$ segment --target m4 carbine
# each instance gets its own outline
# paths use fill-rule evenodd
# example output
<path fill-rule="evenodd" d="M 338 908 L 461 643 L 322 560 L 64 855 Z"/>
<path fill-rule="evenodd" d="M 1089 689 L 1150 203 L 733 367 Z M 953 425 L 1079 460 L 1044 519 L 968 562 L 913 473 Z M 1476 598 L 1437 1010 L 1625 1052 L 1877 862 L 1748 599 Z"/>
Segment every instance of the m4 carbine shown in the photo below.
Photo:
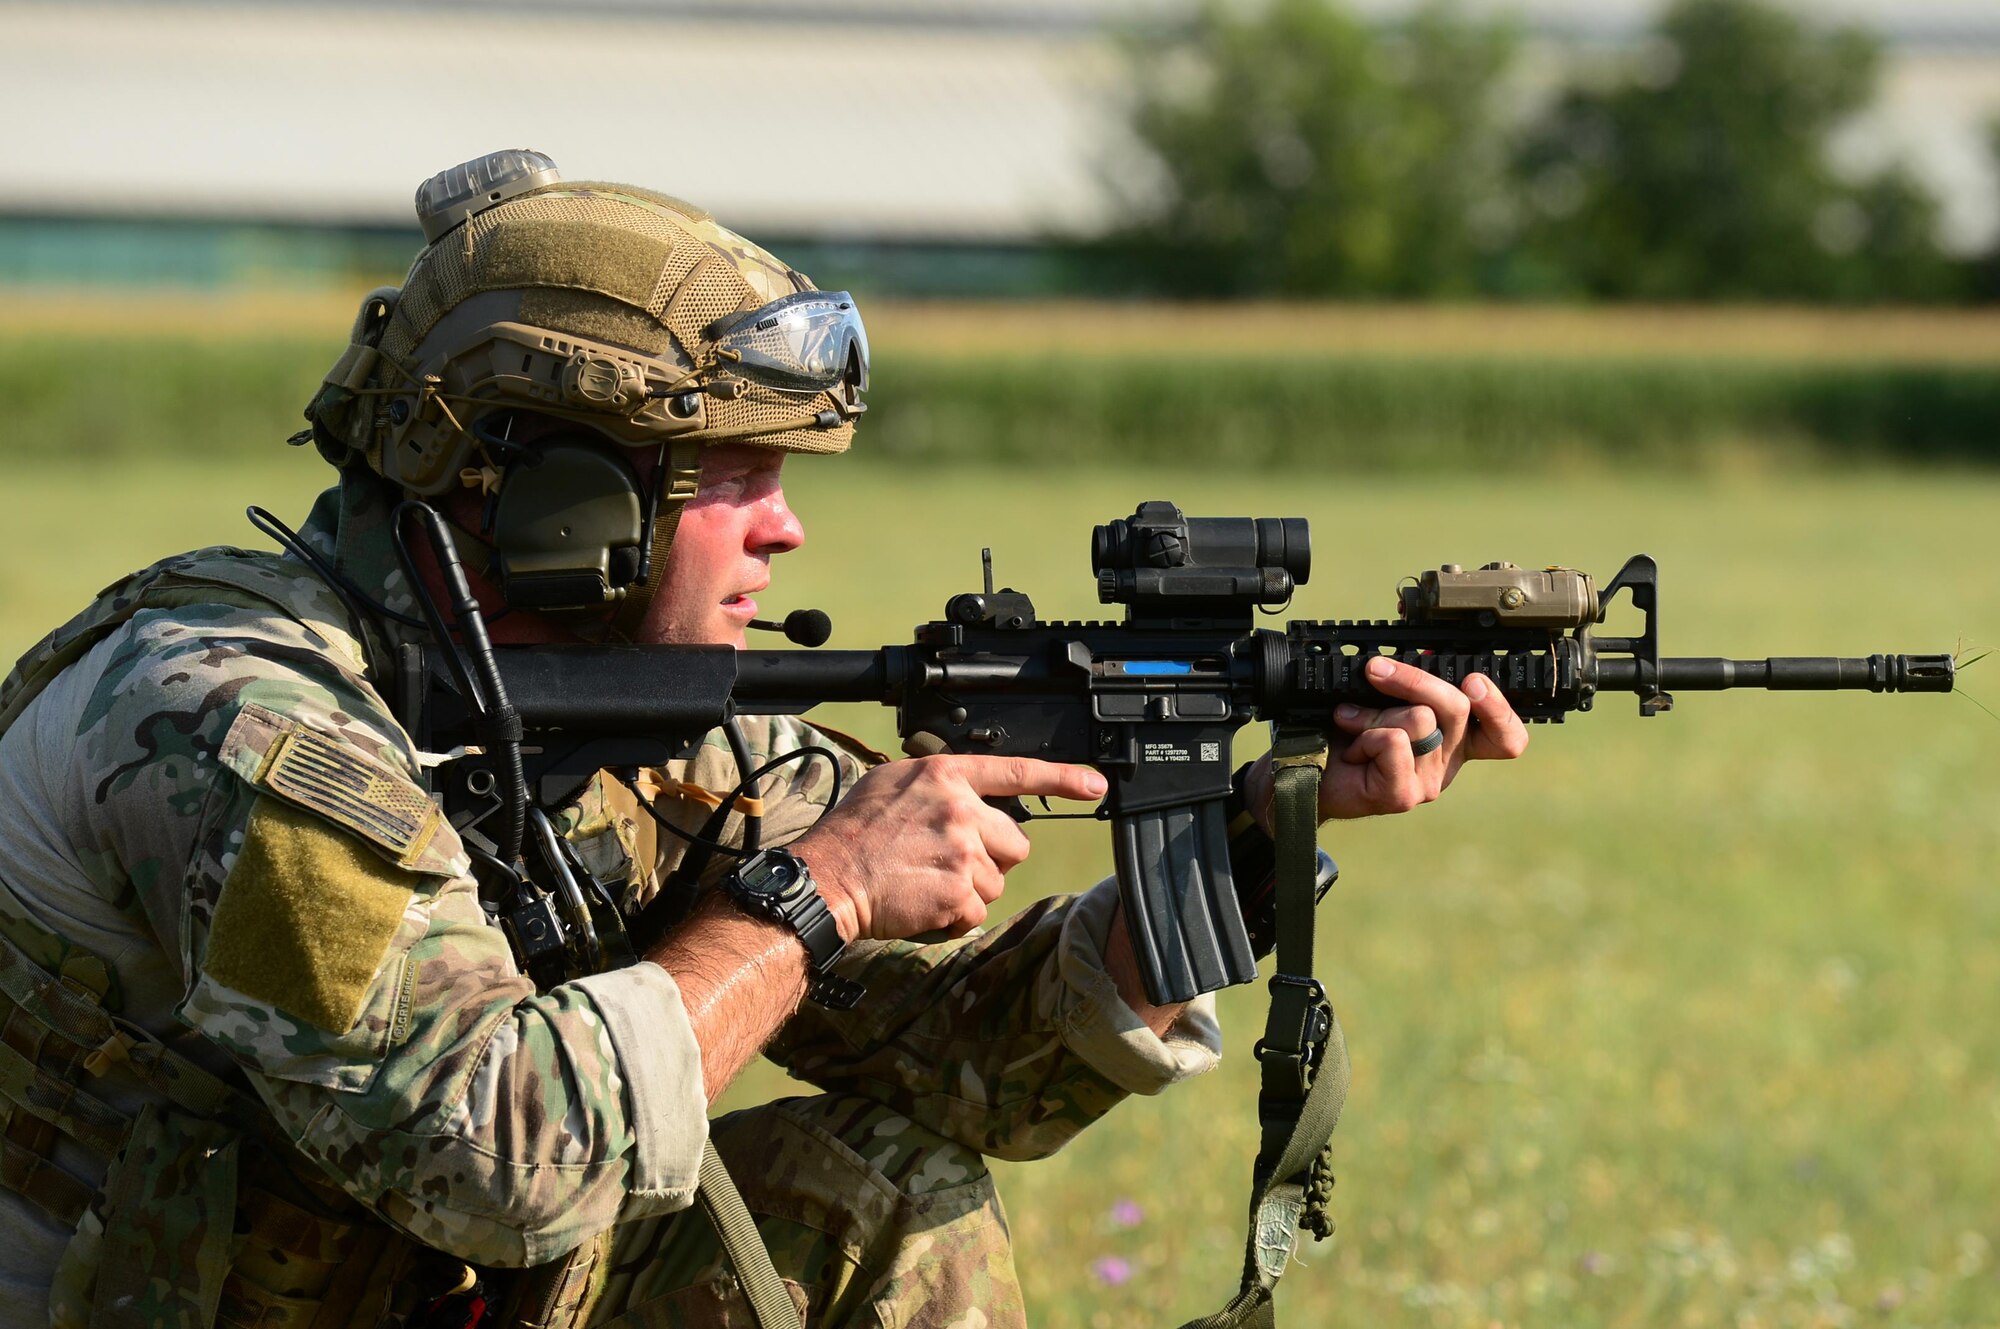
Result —
<path fill-rule="evenodd" d="M 1289 621 L 1281 631 L 1254 625 L 1257 611 L 1286 604 L 1311 573 L 1308 522 L 1298 518 L 1188 518 L 1172 503 L 1150 502 L 1094 531 L 1091 556 L 1101 602 L 1125 606 L 1123 622 L 1041 622 L 1026 593 L 991 586 L 951 597 L 941 619 L 917 627 L 912 642 L 871 651 L 738 651 L 729 647 L 590 645 L 492 648 L 501 692 L 520 720 L 520 782 L 491 746 L 446 766 L 444 804 L 461 829 L 482 822 L 514 796 L 545 814 L 565 804 L 597 771 L 659 764 L 679 756 L 734 714 L 795 714 L 827 701 L 894 705 L 907 752 L 1025 756 L 1097 767 L 1110 786 L 1099 815 L 1111 822 L 1118 882 L 1148 996 L 1161 1004 L 1254 979 L 1256 964 L 1232 879 L 1224 812 L 1233 770 L 1232 737 L 1248 721 L 1329 731 L 1337 704 L 1396 705 L 1367 682 L 1365 663 L 1380 653 L 1457 684 L 1476 672 L 1490 679 L 1525 720 L 1551 723 L 1592 707 L 1599 692 L 1634 692 L 1645 716 L 1672 708 L 1674 692 L 1740 688 L 1950 692 L 1955 670 L 1950 655 L 1764 659 L 1662 658 L 1658 638 L 1658 565 L 1636 555 L 1600 590 L 1584 572 L 1496 563 L 1472 571 L 1448 564 L 1404 585 L 1398 620 Z M 483 743 L 459 682 L 465 670 L 424 670 L 421 745 L 443 750 Z M 572 889 L 567 929 L 560 898 L 530 920 L 551 947 L 595 934 Z M 1638 636 L 1599 635 L 1607 606 L 1623 591 L 1642 617 Z"/>

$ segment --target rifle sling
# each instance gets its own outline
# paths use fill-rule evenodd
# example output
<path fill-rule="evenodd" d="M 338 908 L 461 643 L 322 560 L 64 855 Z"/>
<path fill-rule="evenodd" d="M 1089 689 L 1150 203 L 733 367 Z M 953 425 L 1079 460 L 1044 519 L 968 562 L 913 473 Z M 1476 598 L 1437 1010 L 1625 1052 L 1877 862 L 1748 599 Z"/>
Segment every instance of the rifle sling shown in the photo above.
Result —
<path fill-rule="evenodd" d="M 736 1272 L 743 1293 L 750 1304 L 758 1329 L 803 1329 L 798 1310 L 777 1271 L 751 1215 L 712 1143 L 705 1143 L 696 1197 Z"/>
<path fill-rule="evenodd" d="M 1269 984 L 1272 997 L 1264 1038 L 1255 1049 L 1263 1071 L 1258 1105 L 1262 1139 L 1254 1167 L 1243 1278 L 1238 1294 L 1220 1311 L 1188 1323 L 1182 1329 L 1275 1329 L 1274 1289 L 1293 1256 L 1301 1224 L 1322 1238 L 1332 1231 L 1326 1208 L 1331 1185 L 1330 1144 L 1349 1086 L 1350 1070 L 1341 1027 L 1322 986 L 1313 977 L 1317 806 L 1319 786 L 1326 759 L 1326 736 L 1317 730 L 1285 728 L 1273 734 L 1276 883 L 1276 970 Z"/>

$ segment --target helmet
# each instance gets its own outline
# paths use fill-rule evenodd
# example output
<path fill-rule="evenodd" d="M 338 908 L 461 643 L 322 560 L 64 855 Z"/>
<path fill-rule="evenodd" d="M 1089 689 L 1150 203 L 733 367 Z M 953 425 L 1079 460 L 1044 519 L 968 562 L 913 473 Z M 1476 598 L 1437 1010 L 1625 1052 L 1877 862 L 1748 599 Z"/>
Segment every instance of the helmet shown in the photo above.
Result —
<path fill-rule="evenodd" d="M 486 532 L 509 603 L 536 609 L 589 608 L 644 593 L 663 561 L 680 508 L 694 495 L 700 446 L 728 440 L 811 454 L 846 451 L 867 381 L 867 342 L 851 296 L 817 291 L 805 276 L 679 199 L 630 185 L 564 182 L 549 157 L 512 149 L 452 167 L 419 186 L 416 207 L 428 241 L 399 288 L 382 288 L 365 297 L 350 344 L 306 409 L 313 441 L 337 465 L 363 464 L 411 495 L 429 498 L 465 484 L 496 494 Z M 525 449 L 510 443 L 513 417 L 522 411 L 576 426 Z M 640 493 L 633 457 L 659 458 L 657 490 Z"/>

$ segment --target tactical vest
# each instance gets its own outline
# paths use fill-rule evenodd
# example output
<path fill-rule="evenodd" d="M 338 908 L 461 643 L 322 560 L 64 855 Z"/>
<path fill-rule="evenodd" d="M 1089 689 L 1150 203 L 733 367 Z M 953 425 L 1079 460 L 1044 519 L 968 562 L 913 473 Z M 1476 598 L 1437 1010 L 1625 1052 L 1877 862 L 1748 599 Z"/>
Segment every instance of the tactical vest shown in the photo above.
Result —
<path fill-rule="evenodd" d="M 224 1329 L 350 1329 L 404 1322 L 401 1313 L 470 1283 L 471 1270 L 394 1232 L 291 1151 L 253 1091 L 226 1083 L 121 1017 L 113 968 L 49 929 L 0 909 L 0 1184 L 74 1231 L 51 1292 L 52 1319 L 63 1329 L 148 1329 L 166 1325 Z M 56 676 L 141 611 L 220 603 L 284 615 L 308 624 L 360 663 L 383 647 L 355 635 L 335 594 L 277 556 L 216 547 L 167 559 L 108 587 L 89 608 L 30 650 L 0 687 L 1 735 Z M 525 1323 L 560 1324 L 577 1305 L 576 1284 L 596 1243 L 587 1243 L 580 1254 L 518 1278 L 513 1301 L 527 1304 Z M 114 1065 L 135 1075 L 150 1100 L 130 1117 L 91 1091 Z M 51 1161 L 61 1136 L 107 1163 L 105 1182 L 95 1191 Z"/>

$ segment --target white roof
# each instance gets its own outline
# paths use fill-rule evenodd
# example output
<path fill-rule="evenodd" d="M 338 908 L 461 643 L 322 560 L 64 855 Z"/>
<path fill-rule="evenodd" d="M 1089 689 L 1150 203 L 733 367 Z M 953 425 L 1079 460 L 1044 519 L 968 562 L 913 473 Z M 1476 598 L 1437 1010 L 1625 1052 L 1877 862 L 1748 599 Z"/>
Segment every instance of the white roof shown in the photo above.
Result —
<path fill-rule="evenodd" d="M 1 212 L 178 214 L 403 224 L 416 182 L 447 165 L 505 145 L 548 151 L 569 177 L 637 180 L 692 199 L 749 233 L 1006 242 L 1095 226 L 1104 219 L 1103 170 L 1122 151 L 1116 109 L 1119 60 L 1101 34 L 1106 20 L 1170 15 L 1182 0 L 494 0 L 328 4 L 314 0 L 133 4 L 0 2 Z M 1855 138 L 1861 157 L 1906 145 L 1950 198 L 1953 235 L 1970 245 L 1995 225 L 1994 193 L 1977 126 L 2000 111 L 2000 8 L 1990 0 L 1820 0 L 1813 12 L 1879 23 L 1906 43 L 1892 66 L 1884 107 Z M 1537 30 L 1575 36 L 1629 36 L 1657 6 L 1644 0 L 1526 0 L 1517 7 Z M 1370 10 L 1401 9 L 1405 0 L 1369 0 Z"/>

